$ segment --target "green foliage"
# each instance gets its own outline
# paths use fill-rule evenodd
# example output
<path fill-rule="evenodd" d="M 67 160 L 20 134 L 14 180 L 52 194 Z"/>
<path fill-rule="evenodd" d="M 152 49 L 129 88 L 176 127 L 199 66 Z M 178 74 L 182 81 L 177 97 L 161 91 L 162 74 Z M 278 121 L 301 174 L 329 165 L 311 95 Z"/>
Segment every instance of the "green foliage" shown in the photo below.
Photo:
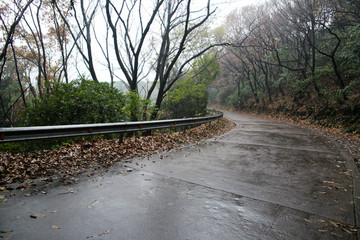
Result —
<path fill-rule="evenodd" d="M 15 76 L 15 66 L 13 61 L 9 60 L 6 63 L 2 77 L 0 82 L 0 86 L 1 106 L 4 108 L 0 110 L 0 123 L 3 122 L 1 125 L 3 127 L 9 127 L 14 124 L 18 121 L 18 113 L 20 112 L 23 105 L 23 102 L 21 98 L 21 91 L 19 91 L 20 87 L 18 82 Z M 10 120 L 6 118 L 10 118 Z M 5 115 L 6 112 L 6 117 Z"/>
<path fill-rule="evenodd" d="M 57 125 L 75 124 L 98 123 L 117 122 L 129 119 L 125 112 L 125 96 L 117 89 L 112 89 L 108 83 L 97 83 L 89 80 L 81 79 L 68 84 L 62 83 L 57 83 L 52 85 L 52 93 L 33 100 L 32 104 L 25 109 L 22 115 L 22 126 L 28 126 Z M 97 137 L 80 137 L 76 138 L 72 138 L 47 141 L 43 140 L 25 142 L 21 143 L 0 144 L 0 151 L 23 152 L 36 151 L 44 149 L 54 149 L 67 144 L 71 144 L 78 141 L 90 140 Z"/>
<path fill-rule="evenodd" d="M 347 35 L 344 39 L 344 43 L 342 48 L 339 54 L 339 59 L 341 70 L 349 74 L 353 77 L 355 77 L 359 78 L 360 74 L 360 25 L 356 25 L 358 26 L 353 26 L 348 28 Z"/>
<path fill-rule="evenodd" d="M 148 120 L 150 117 L 152 111 L 154 111 L 155 107 L 151 105 L 151 101 L 150 100 L 142 99 L 136 92 L 132 91 L 130 91 L 130 92 L 126 94 L 126 103 L 125 112 L 130 118 L 129 120 L 135 121 L 140 120 Z"/>
<path fill-rule="evenodd" d="M 215 87 L 211 86 L 208 88 L 209 100 L 209 104 L 217 104 L 217 97 L 219 93 L 220 92 L 216 86 Z"/>
<path fill-rule="evenodd" d="M 235 90 L 232 94 L 227 97 L 227 100 L 231 106 L 235 108 L 235 109 L 239 109 L 240 107 L 240 99 L 236 91 Z"/>
<path fill-rule="evenodd" d="M 216 77 L 221 71 L 221 67 L 220 66 L 216 55 L 212 54 L 204 54 L 203 56 L 195 60 L 192 68 L 191 71 L 189 71 L 188 75 L 193 77 L 192 78 L 196 81 L 196 84 L 204 84 L 207 86 L 211 85 L 210 84 Z"/>
<path fill-rule="evenodd" d="M 221 71 L 221 68 L 217 56 L 209 53 L 202 56 L 194 61 L 192 68 L 187 74 L 187 78 L 183 81 L 176 84 L 173 90 L 169 92 L 165 98 L 161 108 L 163 117 L 166 118 L 175 118 L 192 117 L 206 115 L 206 111 L 208 102 L 208 93 L 207 89 Z M 211 93 L 216 94 L 212 90 Z"/>
<path fill-rule="evenodd" d="M 347 86 L 343 89 L 341 90 L 339 90 L 339 95 L 341 95 L 341 96 L 345 93 L 346 95 L 350 95 L 355 94 L 360 92 L 360 80 L 356 80 L 358 81 L 353 81 Z"/>
<path fill-rule="evenodd" d="M 167 117 L 172 118 L 177 118 L 190 117 L 201 116 L 206 115 L 206 111 L 208 99 L 208 95 L 207 90 L 205 84 L 196 84 L 194 79 L 189 78 L 178 83 L 172 91 L 168 93 L 166 97 L 162 106 L 162 110 L 166 112 Z"/>
<path fill-rule="evenodd" d="M 125 99 L 124 95 L 116 89 L 111 88 L 108 83 L 97 83 L 96 82 L 83 79 L 66 84 L 64 83 L 57 83 L 52 86 L 53 90 L 51 94 L 43 96 L 33 101 L 31 106 L 27 107 L 23 114 L 23 126 L 58 125 L 75 124 L 98 123 L 118 122 L 126 120 L 126 115 L 124 111 Z"/>
<path fill-rule="evenodd" d="M 15 153 L 26 152 L 35 152 L 45 150 L 54 150 L 63 146 L 70 145 L 77 142 L 84 141 L 89 141 L 96 138 L 96 136 L 91 136 L 93 137 L 88 137 L 66 138 L 61 139 L 45 140 L 35 140 L 22 142 L 8 143 L 4 143 L 0 144 L 0 152 L 11 152 Z"/>
<path fill-rule="evenodd" d="M 227 105 L 229 104 L 229 100 L 228 98 L 232 93 L 233 95 L 234 90 L 233 88 L 227 87 L 223 89 L 221 89 L 223 90 L 219 92 L 217 98 L 218 96 L 218 103 L 222 105 Z"/>

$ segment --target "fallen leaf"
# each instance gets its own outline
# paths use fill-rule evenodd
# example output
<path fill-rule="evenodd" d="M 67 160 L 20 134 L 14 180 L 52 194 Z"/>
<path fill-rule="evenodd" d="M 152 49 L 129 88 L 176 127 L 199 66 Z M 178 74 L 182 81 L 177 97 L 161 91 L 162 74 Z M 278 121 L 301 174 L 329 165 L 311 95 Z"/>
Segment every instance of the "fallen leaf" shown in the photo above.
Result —
<path fill-rule="evenodd" d="M 4 239 L 4 240 L 8 240 L 11 239 L 12 235 L 7 235 Z"/>
<path fill-rule="evenodd" d="M 342 237 L 342 235 L 332 232 L 331 233 L 331 234 L 338 237 Z"/>
<path fill-rule="evenodd" d="M 332 221 L 330 221 L 331 224 L 336 227 L 339 227 L 340 223 L 336 223 Z"/>
<path fill-rule="evenodd" d="M 52 225 L 52 229 L 59 229 L 61 228 L 55 225 Z"/>
<path fill-rule="evenodd" d="M 99 236 L 110 233 L 112 231 L 110 230 L 106 230 L 102 232 Z"/>
<path fill-rule="evenodd" d="M 348 233 L 349 234 L 354 234 L 352 232 L 344 228 L 342 230 Z"/>

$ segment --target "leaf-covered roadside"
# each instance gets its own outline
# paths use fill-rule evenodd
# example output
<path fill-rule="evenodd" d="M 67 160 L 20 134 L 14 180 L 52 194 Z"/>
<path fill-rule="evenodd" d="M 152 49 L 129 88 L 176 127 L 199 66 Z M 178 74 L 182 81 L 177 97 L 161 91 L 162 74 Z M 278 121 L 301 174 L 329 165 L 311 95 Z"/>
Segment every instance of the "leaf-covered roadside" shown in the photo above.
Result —
<path fill-rule="evenodd" d="M 86 169 L 92 169 L 107 168 L 111 167 L 114 162 L 121 161 L 135 157 L 146 157 L 152 154 L 173 149 L 185 144 L 193 143 L 208 138 L 220 135 L 228 131 L 234 127 L 234 123 L 226 119 L 222 119 L 211 123 L 210 128 L 207 123 L 184 132 L 178 132 L 163 134 L 158 134 L 151 136 L 137 136 L 125 138 L 121 142 L 117 139 L 98 139 L 91 142 L 81 142 L 69 146 L 65 146 L 55 150 L 46 150 L 39 152 L 16 153 L 0 152 L 0 185 L 4 185 L 19 182 L 23 182 L 38 178 L 45 177 L 50 181 L 52 176 L 72 176 L 77 174 Z"/>

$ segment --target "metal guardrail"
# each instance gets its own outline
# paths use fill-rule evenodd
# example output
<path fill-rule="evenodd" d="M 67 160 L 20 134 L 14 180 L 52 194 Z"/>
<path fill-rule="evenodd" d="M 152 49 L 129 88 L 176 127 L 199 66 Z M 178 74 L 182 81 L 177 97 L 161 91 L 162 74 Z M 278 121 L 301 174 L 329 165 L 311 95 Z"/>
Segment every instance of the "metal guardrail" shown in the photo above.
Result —
<path fill-rule="evenodd" d="M 27 127 L 0 128 L 0 143 L 15 142 L 21 141 L 50 139 L 68 137 L 86 136 L 107 134 L 120 133 L 125 133 L 141 131 L 152 130 L 175 127 L 197 125 L 210 122 L 223 117 L 223 112 L 211 111 L 216 114 L 208 116 L 194 118 L 172 119 L 168 120 L 148 121 L 125 122 L 113 123 L 88 124 L 68 125 L 49 126 Z"/>

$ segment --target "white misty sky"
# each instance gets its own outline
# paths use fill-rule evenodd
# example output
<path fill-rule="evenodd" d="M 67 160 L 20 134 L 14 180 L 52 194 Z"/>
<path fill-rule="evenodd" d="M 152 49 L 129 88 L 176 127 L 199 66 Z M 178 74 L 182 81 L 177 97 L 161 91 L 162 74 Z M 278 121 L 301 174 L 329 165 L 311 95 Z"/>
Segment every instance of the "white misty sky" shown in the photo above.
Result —
<path fill-rule="evenodd" d="M 218 9 L 217 11 L 220 16 L 225 16 L 229 13 L 236 8 L 239 8 L 250 5 L 255 5 L 260 4 L 265 2 L 265 0 L 211 0 L 211 4 L 219 8 Z"/>

